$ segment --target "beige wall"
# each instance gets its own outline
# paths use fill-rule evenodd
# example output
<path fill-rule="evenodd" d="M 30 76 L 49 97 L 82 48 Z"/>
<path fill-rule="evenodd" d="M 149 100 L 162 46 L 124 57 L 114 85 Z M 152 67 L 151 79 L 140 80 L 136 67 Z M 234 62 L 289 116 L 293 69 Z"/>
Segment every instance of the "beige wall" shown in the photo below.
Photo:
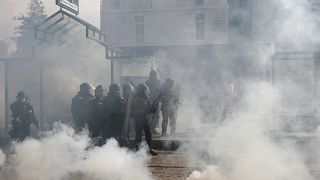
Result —
<path fill-rule="evenodd" d="M 165 45 L 208 44 L 223 44 L 228 43 L 229 39 L 228 18 L 228 8 L 226 4 L 223 6 L 213 6 L 209 8 L 184 8 L 164 9 L 140 10 L 126 11 L 128 10 L 110 11 L 106 9 L 102 11 L 101 18 L 101 26 L 102 30 L 108 32 L 109 38 L 109 42 L 115 46 L 152 46 Z M 197 13 L 205 13 L 205 40 L 196 40 L 196 31 L 195 14 Z M 136 41 L 136 35 L 135 16 L 144 16 L 144 42 L 140 43 Z"/>
<path fill-rule="evenodd" d="M 261 0 L 257 0 L 253 8 L 253 36 L 254 39 L 259 42 L 271 42 L 274 40 L 275 32 L 275 24 L 277 19 L 276 14 L 277 9 L 275 6 L 274 2 L 270 1 Z"/>
<path fill-rule="evenodd" d="M 149 9 L 174 8 L 181 8 L 181 7 L 185 8 L 189 7 L 194 8 L 201 8 L 201 5 L 195 5 L 195 0 L 103 0 L 104 2 L 104 7 L 105 9 L 114 10 L 113 5 L 115 1 L 120 1 L 119 5 L 121 10 L 143 9 Z M 204 5 L 203 7 L 213 6 L 217 7 L 218 6 L 226 6 L 227 2 L 227 0 L 204 0 Z"/>

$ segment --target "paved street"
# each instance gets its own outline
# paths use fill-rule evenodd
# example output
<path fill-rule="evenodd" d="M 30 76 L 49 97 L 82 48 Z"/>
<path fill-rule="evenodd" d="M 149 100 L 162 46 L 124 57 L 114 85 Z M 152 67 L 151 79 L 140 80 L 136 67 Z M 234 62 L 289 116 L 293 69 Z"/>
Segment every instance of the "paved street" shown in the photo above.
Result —
<path fill-rule="evenodd" d="M 183 180 L 194 170 L 199 168 L 195 167 L 190 167 L 183 153 L 179 152 L 164 151 L 160 151 L 158 155 L 159 156 L 152 157 L 152 159 L 149 165 L 149 168 L 156 180 Z"/>

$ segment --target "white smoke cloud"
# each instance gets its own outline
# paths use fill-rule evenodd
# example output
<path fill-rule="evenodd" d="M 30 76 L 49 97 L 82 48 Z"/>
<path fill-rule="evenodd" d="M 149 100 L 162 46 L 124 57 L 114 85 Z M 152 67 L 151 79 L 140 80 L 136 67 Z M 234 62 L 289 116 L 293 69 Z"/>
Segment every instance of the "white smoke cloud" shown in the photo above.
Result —
<path fill-rule="evenodd" d="M 37 179 L 46 180 L 67 180 L 71 179 L 94 180 L 115 179 L 124 180 L 135 179 L 148 180 L 152 179 L 151 175 L 147 168 L 147 163 L 149 159 L 144 150 L 136 153 L 130 152 L 127 149 L 119 148 L 118 144 L 113 140 L 108 141 L 107 144 L 101 147 L 93 147 L 89 148 L 90 140 L 86 134 L 76 135 L 72 129 L 60 124 L 56 124 L 54 130 L 39 140 L 33 139 L 29 139 L 22 143 L 13 144 L 14 153 L 10 155 L 8 165 L 0 171 L 0 177 L 9 180 L 33 180 Z"/>
<path fill-rule="evenodd" d="M 43 78 L 45 83 L 44 88 L 45 95 L 44 99 L 46 119 L 45 125 L 51 126 L 52 123 L 61 120 L 68 122 L 71 116 L 70 110 L 71 100 L 79 90 L 80 83 L 86 82 L 90 83 L 94 86 L 101 85 L 108 87 L 110 83 L 110 61 L 105 59 L 105 49 L 99 44 L 85 37 L 85 32 L 83 29 L 76 35 L 63 44 L 54 43 L 48 47 L 43 47 L 39 55 L 44 64 Z"/>
<path fill-rule="evenodd" d="M 218 167 L 212 166 L 208 166 L 204 172 L 195 171 L 193 172 L 192 173 L 187 179 L 188 180 L 197 180 L 201 179 L 206 180 L 227 180 L 227 178 L 223 177 L 219 172 L 217 168 Z"/>
<path fill-rule="evenodd" d="M 282 0 L 278 1 L 274 1 L 274 3 L 277 7 L 278 11 L 276 19 L 277 25 L 276 40 L 281 42 L 312 43 L 317 43 L 320 39 L 316 36 L 319 32 L 319 17 L 316 11 L 312 11 L 313 6 L 312 1 L 302 0 Z"/>
<path fill-rule="evenodd" d="M 213 138 L 207 139 L 207 150 L 211 157 L 215 157 L 219 161 L 210 163 L 218 164 L 219 169 L 212 165 L 210 165 L 202 172 L 195 171 L 190 175 L 189 180 L 252 180 L 276 180 L 280 179 L 301 180 L 312 180 L 312 177 L 298 152 L 291 146 L 284 143 L 276 142 L 269 135 L 268 125 L 272 119 L 272 111 L 277 105 L 280 99 L 279 92 L 268 83 L 254 83 L 248 87 L 248 90 L 239 108 L 233 112 L 233 119 L 226 123 L 214 133 Z"/>
<path fill-rule="evenodd" d="M 266 80 L 259 81 L 259 80 L 252 81 L 253 77 L 249 77 L 244 86 L 246 86 L 244 93 L 240 102 L 232 108 L 232 116 L 223 125 L 209 133 L 205 137 L 210 136 L 205 141 L 206 146 L 204 150 L 207 154 L 215 160 L 206 160 L 207 164 L 202 171 L 195 171 L 189 176 L 189 180 L 264 180 L 277 180 L 281 179 L 300 180 L 310 180 L 314 179 L 310 172 L 310 164 L 305 159 L 318 161 L 318 154 L 309 149 L 308 146 L 319 147 L 311 142 L 310 145 L 302 145 L 294 142 L 289 144 L 287 139 L 273 135 L 274 130 L 279 130 L 282 120 L 277 118 L 278 121 L 274 121 L 275 110 L 286 108 L 288 113 L 297 113 L 294 109 L 282 106 L 287 94 L 271 84 L 267 83 Z M 305 52 L 316 51 L 311 47 L 320 41 L 317 35 L 319 31 L 318 15 L 311 11 L 312 7 L 311 1 L 301 0 L 281 0 L 279 1 L 270 1 L 272 6 L 265 6 L 264 11 L 276 12 L 271 15 L 275 23 L 273 43 L 283 43 L 281 48 L 276 47 L 273 51 Z M 305 89 L 301 89 L 301 86 L 306 87 L 304 83 L 288 86 L 280 81 L 280 85 L 284 86 L 291 91 L 289 105 L 296 101 L 306 93 Z M 271 53 L 266 50 L 262 50 L 256 60 L 263 66 L 268 66 L 266 62 L 271 60 Z M 193 147 L 200 146 L 196 143 L 190 147 L 189 157 L 201 153 Z M 297 76 L 304 76 L 299 74 L 293 69 L 287 69 Z M 294 77 L 290 77 L 286 83 L 289 85 Z M 314 99 L 309 101 L 309 105 L 318 100 Z M 299 69 L 299 63 L 292 65 Z M 317 170 L 318 166 L 312 170 Z M 280 72 L 284 74 L 289 72 Z M 240 52 L 235 52 L 235 55 Z M 276 10 L 272 9 L 273 6 Z"/>

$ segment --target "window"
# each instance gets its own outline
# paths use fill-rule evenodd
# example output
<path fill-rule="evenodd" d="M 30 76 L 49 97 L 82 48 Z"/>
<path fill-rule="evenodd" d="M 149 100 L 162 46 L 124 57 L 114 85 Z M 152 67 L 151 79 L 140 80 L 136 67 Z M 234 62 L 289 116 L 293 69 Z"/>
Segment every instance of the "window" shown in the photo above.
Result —
<path fill-rule="evenodd" d="M 144 42 L 144 16 L 137 16 L 135 17 L 136 29 L 136 41 L 139 42 Z"/>
<path fill-rule="evenodd" d="M 195 5 L 203 5 L 204 4 L 204 0 L 195 0 Z"/>
<path fill-rule="evenodd" d="M 195 15 L 196 29 L 196 40 L 204 40 L 205 38 L 205 14 L 203 13 L 199 13 Z"/>

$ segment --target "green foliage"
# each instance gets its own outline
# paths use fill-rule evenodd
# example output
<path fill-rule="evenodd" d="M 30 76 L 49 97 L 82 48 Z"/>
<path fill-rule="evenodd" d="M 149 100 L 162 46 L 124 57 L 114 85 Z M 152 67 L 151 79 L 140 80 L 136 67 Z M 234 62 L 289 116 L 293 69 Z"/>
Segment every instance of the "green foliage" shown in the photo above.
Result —
<path fill-rule="evenodd" d="M 30 0 L 25 14 L 22 14 L 13 18 L 14 21 L 16 21 L 20 22 L 20 26 L 19 24 L 15 29 L 15 33 L 16 35 L 15 39 L 17 48 L 17 54 L 25 54 L 32 49 L 30 49 L 31 46 L 34 41 L 34 30 L 35 26 L 45 20 L 47 16 L 45 13 L 45 8 L 41 0 Z"/>

